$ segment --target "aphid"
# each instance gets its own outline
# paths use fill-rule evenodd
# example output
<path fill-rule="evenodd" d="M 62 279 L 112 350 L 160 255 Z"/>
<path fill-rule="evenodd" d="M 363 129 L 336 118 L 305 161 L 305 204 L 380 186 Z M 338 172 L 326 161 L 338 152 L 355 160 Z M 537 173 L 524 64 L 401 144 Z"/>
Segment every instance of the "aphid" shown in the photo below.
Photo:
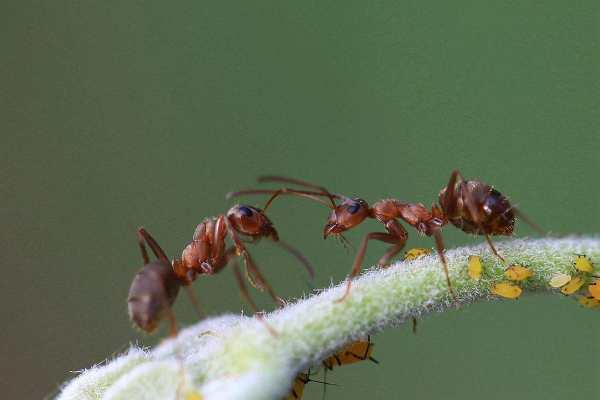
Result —
<path fill-rule="evenodd" d="M 380 363 L 371 356 L 374 346 L 370 339 L 369 335 L 366 340 L 360 340 L 352 342 L 324 360 L 323 359 L 322 364 L 326 369 L 331 370 L 337 366 L 342 366 L 357 363 L 362 361 L 369 360 L 375 363 Z"/>
<path fill-rule="evenodd" d="M 579 276 L 575 276 L 565 285 L 561 287 L 561 292 L 565 295 L 570 295 L 578 291 L 584 284 L 585 283 L 583 277 Z"/>
<path fill-rule="evenodd" d="M 322 383 L 324 385 L 336 385 L 334 384 L 325 382 L 311 379 L 310 376 L 310 369 L 305 373 L 300 373 L 296 376 L 292 385 L 292 388 L 289 394 L 284 400 L 298 400 L 302 399 L 305 385 L 310 382 Z"/>
<path fill-rule="evenodd" d="M 600 283 L 599 281 L 595 281 L 595 282 L 590 284 L 587 289 L 591 296 L 595 299 L 600 300 Z"/>
<path fill-rule="evenodd" d="M 570 275 L 562 273 L 558 273 L 554 275 L 553 276 L 549 281 L 549 285 L 554 288 L 558 288 L 563 286 L 567 284 L 571 279 L 572 278 Z"/>
<path fill-rule="evenodd" d="M 474 280 L 479 280 L 482 274 L 483 270 L 483 266 L 481 261 L 481 257 L 476 255 L 472 255 L 468 257 L 468 261 L 467 270 L 469 277 Z"/>
<path fill-rule="evenodd" d="M 576 269 L 582 272 L 592 272 L 595 270 L 591 261 L 587 256 L 583 255 L 576 255 L 575 264 Z"/>
<path fill-rule="evenodd" d="M 585 297 L 587 296 L 581 296 L 578 301 L 583 306 L 587 308 L 594 309 L 600 309 L 600 300 L 591 296 Z"/>
<path fill-rule="evenodd" d="M 413 248 L 407 251 L 406 252 L 404 258 L 405 261 L 411 261 L 425 256 L 431 253 L 431 249 L 427 248 Z"/>
<path fill-rule="evenodd" d="M 516 299 L 520 297 L 522 290 L 519 286 L 515 285 L 510 282 L 500 282 L 495 285 L 491 290 L 492 293 L 499 296 L 510 299 Z"/>
<path fill-rule="evenodd" d="M 516 264 L 514 264 L 505 270 L 504 274 L 507 279 L 514 281 L 520 281 L 525 280 L 532 276 L 533 276 L 533 271 L 526 267 Z"/>
<path fill-rule="evenodd" d="M 430 210 L 420 203 L 408 203 L 395 199 L 386 199 L 375 202 L 371 207 L 362 198 L 351 198 L 331 193 L 323 187 L 300 180 L 277 176 L 266 176 L 259 178 L 259 182 L 280 182 L 298 185 L 317 190 L 313 191 L 284 188 L 277 190 L 262 190 L 252 189 L 229 193 L 229 197 L 245 194 L 271 194 L 271 198 L 266 202 L 265 210 L 277 196 L 287 194 L 312 199 L 328 206 L 332 210 L 323 232 L 324 238 L 333 235 L 340 235 L 344 232 L 359 225 L 367 218 L 375 219 L 383 224 L 387 232 L 372 232 L 364 235 L 347 281 L 347 288 L 340 301 L 346 298 L 350 291 L 352 279 L 360 273 L 368 242 L 372 240 L 378 240 L 392 245 L 377 263 L 384 267 L 403 248 L 408 238 L 408 231 L 400 224 L 399 219 L 414 227 L 419 233 L 434 237 L 438 254 L 442 263 L 449 291 L 456 301 L 456 297 L 450 280 L 441 232 L 441 228 L 449 222 L 466 233 L 484 235 L 493 253 L 504 262 L 490 239 L 491 235 L 512 235 L 516 215 L 537 229 L 540 229 L 509 203 L 508 199 L 492 187 L 480 181 L 466 181 L 457 169 L 451 175 L 448 183 L 440 192 L 438 197 L 439 205 L 434 204 Z M 329 202 L 323 200 L 324 195 L 329 198 Z M 340 204 L 336 204 L 336 200 L 341 200 Z"/>

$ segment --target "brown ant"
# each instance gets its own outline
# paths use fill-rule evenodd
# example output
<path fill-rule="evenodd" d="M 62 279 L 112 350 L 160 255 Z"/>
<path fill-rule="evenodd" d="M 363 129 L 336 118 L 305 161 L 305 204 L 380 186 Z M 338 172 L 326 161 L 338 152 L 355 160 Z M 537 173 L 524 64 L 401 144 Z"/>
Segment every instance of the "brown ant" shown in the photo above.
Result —
<path fill-rule="evenodd" d="M 139 242 L 145 264 L 135 277 L 131 285 L 128 302 L 131 319 L 142 329 L 147 332 L 152 332 L 164 316 L 169 317 L 172 334 L 176 333 L 175 320 L 171 311 L 171 307 L 177 295 L 180 286 L 188 287 L 200 275 L 211 275 L 219 272 L 238 256 L 242 256 L 245 262 L 248 278 L 253 285 L 261 290 L 266 290 L 279 306 L 283 301 L 277 296 L 260 271 L 239 236 L 249 237 L 254 242 L 266 237 L 270 239 L 299 259 L 308 271 L 310 276 L 314 277 L 314 270 L 306 258 L 296 249 L 290 245 L 279 240 L 279 236 L 272 223 L 261 209 L 246 205 L 237 205 L 230 208 L 227 214 L 206 219 L 197 226 L 191 243 L 184 248 L 181 258 L 169 262 L 165 254 L 152 237 L 142 228 L 138 229 Z M 252 299 L 244 282 L 238 264 L 234 263 L 235 276 L 242 294 L 254 311 L 258 313 L 258 308 Z M 158 259 L 155 263 L 149 263 L 144 241 L 150 246 Z M 232 238 L 234 245 L 226 249 L 225 242 L 227 235 Z M 198 310 L 197 303 L 191 291 L 188 292 Z"/>
<path fill-rule="evenodd" d="M 371 206 L 362 198 L 350 198 L 337 194 L 332 194 L 323 187 L 300 180 L 277 176 L 265 176 L 258 178 L 259 182 L 280 182 L 303 186 L 317 191 L 282 188 L 278 190 L 252 189 L 229 193 L 228 197 L 250 194 L 272 194 L 265 206 L 265 211 L 277 196 L 287 194 L 312 199 L 328 206 L 332 211 L 324 228 L 324 239 L 331 235 L 337 235 L 358 225 L 368 218 L 376 219 L 384 225 L 387 232 L 371 232 L 364 236 L 349 275 L 345 294 L 338 301 L 344 300 L 349 294 L 353 278 L 359 274 L 369 240 L 378 240 L 392 245 L 380 259 L 378 265 L 385 266 L 404 246 L 409 234 L 397 219 L 400 219 L 412 226 L 421 234 L 434 237 L 437 251 L 443 266 L 449 291 L 456 302 L 456 297 L 449 277 L 441 228 L 449 222 L 466 233 L 484 235 L 493 253 L 504 262 L 490 239 L 491 235 L 512 235 L 516 215 L 537 230 L 542 231 L 513 206 L 506 197 L 486 183 L 475 180 L 465 180 L 457 169 L 451 175 L 448 183 L 440 192 L 438 197 L 439 205 L 434 204 L 430 210 L 420 203 L 408 203 L 395 199 L 385 199 L 377 201 Z M 329 197 L 331 205 L 321 197 Z M 340 204 L 336 204 L 334 200 L 341 200 Z"/>
<path fill-rule="evenodd" d="M 128 309 L 130 318 L 139 328 L 148 333 L 152 333 L 164 317 L 168 318 L 170 326 L 170 335 L 174 337 L 177 333 L 177 327 L 175 318 L 171 308 L 177 296 L 182 283 L 175 273 L 165 253 L 152 236 L 143 228 L 139 228 L 137 232 L 139 246 L 145 265 L 136 273 L 130 287 L 128 298 Z M 156 261 L 150 262 L 145 243 L 149 246 L 156 257 Z"/>

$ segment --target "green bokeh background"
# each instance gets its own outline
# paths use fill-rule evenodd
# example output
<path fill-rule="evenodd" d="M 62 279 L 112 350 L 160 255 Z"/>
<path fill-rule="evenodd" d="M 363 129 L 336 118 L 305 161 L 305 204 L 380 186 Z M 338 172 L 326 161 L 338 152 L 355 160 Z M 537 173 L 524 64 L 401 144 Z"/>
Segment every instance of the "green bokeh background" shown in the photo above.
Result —
<path fill-rule="evenodd" d="M 142 2 L 4 2 L 1 7 L 0 59 L 1 253 L 3 277 L 0 281 L 1 340 L 0 379 L 4 398 L 42 398 L 78 370 L 98 362 L 133 341 L 153 345 L 159 338 L 139 335 L 127 320 L 125 300 L 130 280 L 141 263 L 133 232 L 143 223 L 171 255 L 178 254 L 201 218 L 223 212 L 233 203 L 224 201 L 226 191 L 251 185 L 257 175 L 267 173 L 291 175 L 325 184 L 335 191 L 374 200 L 389 196 L 431 204 L 455 167 L 466 176 L 493 183 L 547 230 L 555 234 L 599 232 L 600 102 L 600 2 L 574 1 L 446 2 L 396 1 Z M 405 327 L 385 331 L 374 338 L 379 366 L 366 363 L 338 370 L 328 378 L 341 386 L 329 388 L 327 399 L 402 398 L 418 399 L 593 398 L 598 396 L 600 314 L 579 308 L 569 297 L 528 295 L 516 302 L 484 303 L 424 319 L 416 337 Z M 354 254 L 320 236 L 328 211 L 316 204 L 292 198 L 276 204 L 269 213 L 284 238 L 301 248 L 318 268 L 316 287 L 344 279 Z M 295 297 L 307 290 L 305 275 L 296 262 L 267 242 L 251 250 L 280 295 Z M 196 283 L 194 287 L 210 313 L 237 312 L 244 308 L 230 270 Z M 449 227 L 445 232 L 449 247 L 482 241 Z M 194 314 L 182 295 L 175 309 L 182 324 L 194 323 Z M 373 221 L 347 236 L 356 244 L 368 230 L 381 229 Z M 386 247 L 373 243 L 367 261 L 373 263 Z M 305 399 L 320 398 L 321 385 L 308 385 Z M 412 231 L 409 247 L 432 244 Z M 531 235 L 531 229 L 519 223 L 518 236 Z M 266 296 L 255 293 L 264 307 L 273 307 Z"/>

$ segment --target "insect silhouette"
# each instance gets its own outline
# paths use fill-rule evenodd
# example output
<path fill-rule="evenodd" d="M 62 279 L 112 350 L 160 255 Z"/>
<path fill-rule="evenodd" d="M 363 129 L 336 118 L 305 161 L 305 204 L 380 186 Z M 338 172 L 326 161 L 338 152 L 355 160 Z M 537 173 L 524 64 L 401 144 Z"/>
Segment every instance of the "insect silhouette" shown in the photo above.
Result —
<path fill-rule="evenodd" d="M 359 275 L 369 240 L 378 240 L 392 245 L 379 260 L 378 265 L 386 266 L 394 256 L 400 252 L 408 238 L 408 233 L 399 220 L 409 224 L 420 233 L 434 238 L 438 255 L 441 261 L 450 294 L 457 301 L 449 276 L 447 260 L 444 254 L 445 248 L 441 231 L 448 222 L 466 233 L 484 236 L 493 253 L 504 263 L 504 258 L 498 253 L 491 240 L 492 235 L 512 236 L 516 215 L 540 232 L 541 230 L 511 204 L 507 198 L 488 184 L 475 180 L 465 180 L 458 170 L 453 170 L 447 185 L 440 190 L 438 197 L 438 205 L 434 203 L 430 210 L 420 203 L 410 203 L 391 198 L 377 201 L 370 206 L 363 198 L 353 198 L 331 193 L 324 187 L 300 180 L 279 176 L 264 176 L 259 178 L 259 182 L 276 182 L 302 186 L 310 190 L 303 190 L 286 187 L 277 190 L 248 189 L 230 193 L 229 197 L 251 194 L 271 194 L 264 208 L 265 210 L 280 195 L 291 195 L 311 199 L 326 205 L 332 210 L 323 231 L 324 238 L 333 235 L 338 235 L 359 225 L 367 219 L 375 219 L 384 225 L 386 232 L 370 232 L 363 237 L 350 272 L 345 293 L 338 301 L 344 300 L 350 293 L 352 279 Z"/>

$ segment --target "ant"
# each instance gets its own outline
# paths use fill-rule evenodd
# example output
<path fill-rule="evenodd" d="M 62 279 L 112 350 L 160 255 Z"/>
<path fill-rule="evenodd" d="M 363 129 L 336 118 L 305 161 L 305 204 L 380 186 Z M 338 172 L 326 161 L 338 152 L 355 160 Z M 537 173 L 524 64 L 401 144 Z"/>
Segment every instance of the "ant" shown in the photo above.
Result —
<path fill-rule="evenodd" d="M 402 220 L 413 227 L 420 233 L 434 238 L 437 251 L 443 267 L 449 291 L 456 303 L 457 299 L 450 280 L 441 229 L 449 222 L 466 233 L 485 236 L 487 242 L 493 253 L 504 263 L 504 258 L 498 253 L 491 240 L 490 235 L 512 235 L 516 215 L 541 233 L 540 229 L 512 205 L 505 196 L 486 183 L 475 180 L 465 180 L 458 170 L 453 170 L 448 183 L 439 193 L 438 198 L 439 205 L 433 204 L 430 210 L 420 203 L 408 203 L 395 199 L 385 199 L 377 201 L 371 206 L 362 198 L 353 198 L 331 193 L 322 187 L 305 181 L 279 176 L 264 176 L 259 178 L 258 182 L 279 182 L 301 186 L 314 190 L 301 190 L 284 187 L 278 190 L 268 190 L 252 189 L 229 193 L 228 198 L 245 194 L 272 194 L 265 206 L 265 210 L 278 197 L 285 194 L 312 199 L 328 206 L 332 211 L 324 228 L 323 235 L 325 239 L 331 235 L 338 235 L 362 223 L 367 218 L 375 219 L 383 224 L 387 232 L 370 232 L 364 236 L 356 256 L 348 279 L 345 293 L 338 301 L 342 301 L 349 295 L 352 279 L 359 274 L 369 240 L 378 240 L 392 245 L 389 249 L 379 260 L 378 265 L 386 266 L 393 257 L 400 252 L 408 238 L 408 233 L 398 220 Z M 331 204 L 321 198 L 328 197 Z M 336 204 L 335 200 L 341 200 L 340 204 Z"/>
<path fill-rule="evenodd" d="M 266 290 L 276 303 L 281 306 L 283 301 L 277 296 L 260 271 L 247 250 L 240 236 L 248 236 L 253 243 L 263 238 L 268 238 L 293 255 L 304 265 L 310 276 L 314 277 L 314 270 L 306 258 L 295 248 L 279 239 L 278 234 L 269 218 L 258 208 L 246 205 L 235 205 L 228 210 L 227 214 L 205 219 L 196 228 L 192 242 L 185 247 L 180 258 L 169 263 L 168 259 L 156 242 L 142 227 L 138 231 L 139 241 L 145 265 L 138 273 L 132 283 L 128 300 L 131 319 L 141 328 L 147 332 L 152 332 L 164 315 L 170 319 L 171 333 L 176 333 L 175 320 L 170 308 L 176 298 L 180 286 L 188 287 L 197 279 L 198 275 L 211 275 L 219 272 L 238 256 L 242 256 L 245 262 L 248 278 L 253 286 L 261 290 Z M 242 294 L 257 314 L 258 308 L 252 299 L 243 280 L 237 261 L 234 265 L 235 276 Z M 145 240 L 158 258 L 157 262 L 149 263 L 144 244 Z M 225 242 L 227 235 L 232 238 L 234 245 L 226 249 Z M 189 291 L 195 305 L 198 305 L 190 290 Z"/>

